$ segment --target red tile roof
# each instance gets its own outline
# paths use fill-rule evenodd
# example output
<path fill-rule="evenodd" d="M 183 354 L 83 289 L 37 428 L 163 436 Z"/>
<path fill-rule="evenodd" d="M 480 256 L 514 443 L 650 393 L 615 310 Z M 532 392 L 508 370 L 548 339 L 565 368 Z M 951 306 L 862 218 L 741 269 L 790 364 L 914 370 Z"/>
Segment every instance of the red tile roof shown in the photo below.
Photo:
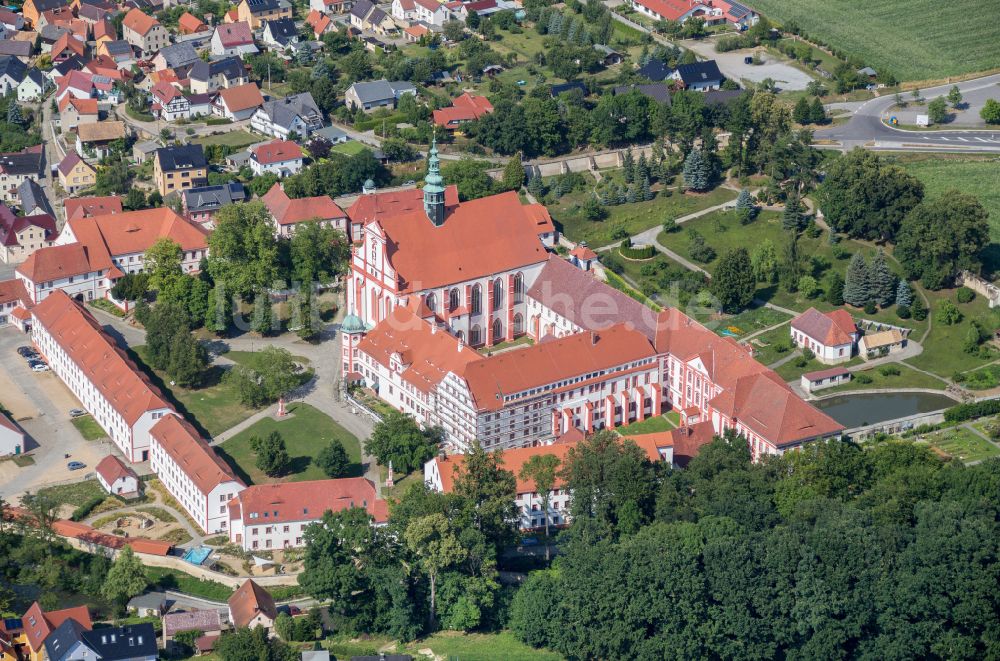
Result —
<path fill-rule="evenodd" d="M 150 436 L 158 443 L 177 465 L 192 481 L 201 492 L 206 495 L 219 485 L 228 482 L 244 483 L 233 472 L 229 466 L 200 436 L 190 423 L 177 415 L 165 415 L 150 430 Z"/>
<path fill-rule="evenodd" d="M 238 112 L 263 105 L 264 101 L 262 94 L 256 84 L 252 83 L 247 83 L 234 87 L 220 90 L 218 94 L 227 109 L 231 112 Z"/>
<path fill-rule="evenodd" d="M 99 115 L 98 103 L 97 99 L 80 99 L 67 94 L 59 104 L 59 111 L 64 111 L 67 107 L 72 106 L 76 110 L 78 114 L 85 115 Z"/>
<path fill-rule="evenodd" d="M 474 120 L 493 112 L 493 106 L 486 97 L 475 95 L 465 92 L 454 100 L 452 106 L 434 111 L 433 115 L 434 123 L 440 126 L 447 126 L 451 123 Z"/>
<path fill-rule="evenodd" d="M 184 12 L 178 20 L 178 29 L 183 34 L 191 34 L 207 30 L 206 24 L 195 16 L 188 12 Z"/>
<path fill-rule="evenodd" d="M 88 312 L 61 290 L 56 289 L 32 309 L 32 315 L 36 323 L 47 331 L 99 392 L 131 427 L 147 411 L 171 408 L 162 394 Z"/>
<path fill-rule="evenodd" d="M 93 626 L 88 607 L 81 606 L 44 613 L 36 600 L 29 608 L 22 619 L 25 634 L 31 649 L 37 652 L 42 649 L 45 639 L 67 619 L 74 619 L 86 630 L 91 630 Z"/>
<path fill-rule="evenodd" d="M 798 330 L 824 346 L 834 346 L 852 343 L 851 334 L 856 333 L 857 329 L 853 319 L 849 313 L 841 308 L 831 312 L 823 313 L 811 307 L 806 311 L 791 321 L 792 328 Z"/>
<path fill-rule="evenodd" d="M 251 148 L 251 153 L 257 162 L 265 165 L 283 162 L 302 158 L 303 154 L 300 147 L 296 143 L 285 140 L 276 140 L 271 142 Z"/>
<path fill-rule="evenodd" d="M 400 306 L 395 308 L 386 318 L 365 335 L 357 347 L 382 365 L 388 367 L 393 355 L 397 356 L 403 367 L 401 376 L 422 392 L 431 392 L 449 372 L 461 373 L 467 364 L 481 359 L 481 355 L 466 347 L 459 348 L 459 341 L 444 330 L 435 330 L 432 325 L 420 319 L 408 308 Z"/>
<path fill-rule="evenodd" d="M 544 342 L 522 349 L 500 353 L 466 365 L 464 375 L 478 410 L 495 411 L 504 407 L 504 397 L 533 388 L 636 361 L 655 357 L 656 353 L 645 335 L 638 331 L 629 329 L 622 323 L 597 332 L 584 332 Z M 649 369 L 653 369 L 656 363 L 649 363 Z"/>
<path fill-rule="evenodd" d="M 663 19 L 675 21 L 679 19 L 692 9 L 693 5 L 683 0 L 636 0 L 639 4 L 660 15 Z"/>
<path fill-rule="evenodd" d="M 67 220 L 72 220 L 79 217 L 89 217 L 123 213 L 122 198 L 118 196 L 91 196 L 89 197 L 65 198 L 64 204 Z"/>
<path fill-rule="evenodd" d="M 24 435 L 24 433 L 17 424 L 1 411 L 0 412 L 0 427 L 3 427 L 18 434 L 22 436 Z"/>
<path fill-rule="evenodd" d="M 581 260 L 592 260 L 597 259 L 597 254 L 587 246 L 583 245 L 579 245 L 569 252 L 570 256 L 571 256 Z"/>
<path fill-rule="evenodd" d="M 15 302 L 19 301 L 23 304 L 29 300 L 23 283 L 20 279 L 14 278 L 12 279 L 0 281 L 0 304 Z"/>
<path fill-rule="evenodd" d="M 262 614 L 272 621 L 277 618 L 277 611 L 274 599 L 268 592 L 251 579 L 247 579 L 233 594 L 228 601 L 234 625 L 237 629 L 247 627 L 258 614 Z"/>
<path fill-rule="evenodd" d="M 521 268 L 546 261 L 548 255 L 538 236 L 535 219 L 521 202 L 516 192 L 512 191 L 460 203 L 446 214 L 443 225 L 435 228 L 421 206 L 419 210 L 376 219 L 388 239 L 387 259 L 396 271 L 398 292 L 405 293 L 439 287 Z"/>
<path fill-rule="evenodd" d="M 346 218 L 346 213 L 327 195 L 313 197 L 292 199 L 288 197 L 279 183 L 275 183 L 272 187 L 261 199 L 279 225 L 289 225 L 313 219 L 318 219 L 323 221 Z"/>
<path fill-rule="evenodd" d="M 125 538 L 101 532 L 85 524 L 64 520 L 59 520 L 52 524 L 53 531 L 58 535 L 75 539 L 85 542 L 89 545 L 98 545 L 113 549 L 119 549 L 129 546 L 137 553 L 142 553 L 150 555 L 164 556 L 168 555 L 173 546 L 171 542 L 138 538 Z"/>
<path fill-rule="evenodd" d="M 680 466 L 685 466 L 692 458 L 696 456 L 701 446 L 711 442 L 715 436 L 714 428 L 711 421 L 705 421 L 665 432 L 659 432 L 628 437 L 638 444 L 653 444 L 659 447 L 673 447 L 673 462 Z"/>
<path fill-rule="evenodd" d="M 522 478 L 520 472 L 525 463 L 532 457 L 542 455 L 551 455 L 557 457 L 561 464 L 560 469 L 564 466 L 570 449 L 576 446 L 576 443 L 560 443 L 558 444 L 537 446 L 528 448 L 513 448 L 494 452 L 500 459 L 503 469 L 512 471 L 517 481 L 516 490 L 518 494 L 535 492 L 534 482 Z M 443 493 L 453 493 L 454 485 L 457 470 L 460 465 L 464 464 L 465 454 L 454 454 L 443 457 L 437 457 L 433 460 L 437 466 L 441 479 Z M 552 488 L 558 489 L 565 486 L 565 481 L 559 471 Z"/>
<path fill-rule="evenodd" d="M 247 525 L 262 523 L 275 524 L 319 519 L 327 510 L 336 512 L 353 507 L 365 508 L 377 523 L 384 523 L 388 518 L 387 502 L 377 498 L 374 483 L 362 477 L 348 478 L 254 485 L 247 487 L 229 502 L 229 520 L 240 519 Z M 266 518 L 262 517 L 265 512 L 270 515 Z"/>
<path fill-rule="evenodd" d="M 311 10 L 304 22 L 312 28 L 315 35 L 319 36 L 325 33 L 332 22 L 330 18 L 324 14 L 316 10 Z"/>
<path fill-rule="evenodd" d="M 99 269 L 91 263 L 91 256 L 86 246 L 76 243 L 63 245 L 39 248 L 28 256 L 21 264 L 16 267 L 17 272 L 24 275 L 33 283 L 38 284 L 70 277 L 84 275 Z"/>
<path fill-rule="evenodd" d="M 81 40 L 67 32 L 62 34 L 53 45 L 51 51 L 52 57 L 58 57 L 60 53 L 68 49 L 78 56 L 83 56 L 86 50 L 86 45 Z"/>
<path fill-rule="evenodd" d="M 835 367 L 827 369 L 804 373 L 802 376 L 809 381 L 820 381 L 828 378 L 850 374 L 850 371 L 843 367 Z"/>
<path fill-rule="evenodd" d="M 0 205 L 0 245 L 11 246 L 18 245 L 17 234 L 29 227 L 35 227 L 43 233 L 45 239 L 50 241 L 57 237 L 56 219 L 47 214 L 38 214 L 30 216 L 14 216 L 6 206 Z"/>
<path fill-rule="evenodd" d="M 67 154 L 58 165 L 58 171 L 67 177 L 79 163 L 83 163 L 92 170 L 94 169 L 88 164 L 74 151 L 72 152 L 68 152 Z"/>
<path fill-rule="evenodd" d="M 229 48 L 244 45 L 253 44 L 253 36 L 249 24 L 245 20 L 232 23 L 226 23 L 218 25 L 216 29 L 221 43 L 224 47 Z"/>
<path fill-rule="evenodd" d="M 178 215 L 168 207 L 157 208 L 81 218 L 73 218 L 67 223 L 78 242 L 91 248 L 92 262 L 99 247 L 103 247 L 106 254 L 117 257 L 124 255 L 144 253 L 159 239 L 168 238 L 177 243 L 184 251 L 207 250 L 207 231 Z M 110 259 L 107 265 L 100 268 L 110 268 Z"/>
<path fill-rule="evenodd" d="M 159 23 L 156 19 L 144 13 L 137 8 L 133 8 L 126 15 L 123 21 L 122 25 L 144 36 Z"/>
<path fill-rule="evenodd" d="M 108 455 L 98 463 L 95 469 L 96 473 L 101 476 L 108 485 L 112 485 L 119 479 L 130 477 L 138 479 L 136 473 L 130 468 L 125 466 L 123 462 L 113 455 Z"/>
<path fill-rule="evenodd" d="M 347 210 L 347 214 L 353 223 L 365 225 L 375 219 L 423 210 L 423 192 L 419 189 L 409 189 L 404 190 L 379 192 L 359 196 Z M 457 185 L 446 186 L 445 195 L 446 209 L 458 205 L 458 194 Z"/>

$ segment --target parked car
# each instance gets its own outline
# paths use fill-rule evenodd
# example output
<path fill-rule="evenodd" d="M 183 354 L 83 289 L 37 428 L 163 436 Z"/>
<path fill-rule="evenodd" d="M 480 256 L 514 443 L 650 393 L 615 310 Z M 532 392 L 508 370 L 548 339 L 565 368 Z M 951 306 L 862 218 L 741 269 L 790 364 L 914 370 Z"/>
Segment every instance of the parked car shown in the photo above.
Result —
<path fill-rule="evenodd" d="M 75 461 L 71 461 L 67 463 L 67 468 L 72 471 L 79 470 L 84 468 L 87 466 L 83 462 Z"/>
<path fill-rule="evenodd" d="M 49 371 L 49 366 L 44 363 L 37 363 L 31 366 L 32 372 L 42 372 Z"/>
<path fill-rule="evenodd" d="M 72 408 L 69 412 L 70 417 L 74 418 L 86 415 L 86 411 L 82 409 L 76 408 Z"/>
<path fill-rule="evenodd" d="M 21 346 L 17 348 L 17 353 L 23 357 L 28 358 L 33 357 L 38 355 L 36 350 L 29 346 Z"/>

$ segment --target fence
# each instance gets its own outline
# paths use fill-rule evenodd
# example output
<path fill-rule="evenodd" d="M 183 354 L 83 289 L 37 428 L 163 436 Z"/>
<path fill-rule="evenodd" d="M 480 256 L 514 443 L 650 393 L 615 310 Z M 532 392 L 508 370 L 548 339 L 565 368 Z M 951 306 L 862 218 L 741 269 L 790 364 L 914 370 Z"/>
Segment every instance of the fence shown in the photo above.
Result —
<path fill-rule="evenodd" d="M 931 425 L 938 424 L 944 421 L 944 409 L 938 411 L 918 414 L 865 426 L 845 430 L 844 434 L 849 436 L 856 441 L 862 441 L 881 433 L 896 434 L 904 432 L 925 424 Z"/>
<path fill-rule="evenodd" d="M 961 286 L 965 286 L 986 298 L 991 309 L 1000 305 L 1000 288 L 977 275 L 967 271 L 961 271 L 956 278 L 956 283 Z"/>

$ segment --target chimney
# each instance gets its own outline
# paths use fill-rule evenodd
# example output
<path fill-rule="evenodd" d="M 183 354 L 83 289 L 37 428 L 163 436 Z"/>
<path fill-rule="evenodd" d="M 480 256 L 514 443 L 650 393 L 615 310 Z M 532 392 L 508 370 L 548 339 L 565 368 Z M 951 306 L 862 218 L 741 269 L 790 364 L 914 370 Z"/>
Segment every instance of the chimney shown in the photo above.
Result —
<path fill-rule="evenodd" d="M 436 334 L 437 330 L 437 324 L 435 323 L 431 323 L 431 333 L 432 335 Z"/>
<path fill-rule="evenodd" d="M 599 334 L 595 332 L 591 332 L 591 342 L 592 346 L 596 346 L 599 340 Z"/>
<path fill-rule="evenodd" d="M 457 348 L 457 352 L 461 353 L 465 347 L 465 344 L 463 339 L 459 338 Z"/>

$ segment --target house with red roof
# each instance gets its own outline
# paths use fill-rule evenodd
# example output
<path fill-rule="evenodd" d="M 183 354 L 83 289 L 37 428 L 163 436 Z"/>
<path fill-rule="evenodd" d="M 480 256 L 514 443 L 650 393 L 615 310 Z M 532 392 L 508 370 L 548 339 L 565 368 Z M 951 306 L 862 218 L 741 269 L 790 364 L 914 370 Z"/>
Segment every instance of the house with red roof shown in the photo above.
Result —
<path fill-rule="evenodd" d="M 748 27 L 757 23 L 759 15 L 747 6 L 733 0 L 629 0 L 633 9 L 655 20 L 667 20 L 682 23 L 692 18 L 700 18 L 708 25 L 718 25 L 727 23 L 738 29 Z"/>
<path fill-rule="evenodd" d="M 153 101 L 151 109 L 153 114 L 164 121 L 174 121 L 178 119 L 187 119 L 191 113 L 191 103 L 175 85 L 165 82 L 160 82 L 153 86 L 150 91 Z"/>
<path fill-rule="evenodd" d="M 54 632 L 68 620 L 74 620 L 81 630 L 89 631 L 94 627 L 87 606 L 80 606 L 54 611 L 44 612 L 37 601 L 30 606 L 21 619 L 22 623 L 21 635 L 15 638 L 13 642 L 14 647 L 26 646 L 27 661 L 44 661 L 47 657 L 45 643 Z"/>
<path fill-rule="evenodd" d="M 63 132 L 68 133 L 75 130 L 80 124 L 99 121 L 99 116 L 98 102 L 96 98 L 79 98 L 67 93 L 58 103 L 60 114 L 60 125 Z"/>
<path fill-rule="evenodd" d="M 108 455 L 98 463 L 95 469 L 98 481 L 109 494 L 120 496 L 127 499 L 137 497 L 139 493 L 139 479 L 135 472 L 114 455 Z"/>
<path fill-rule="evenodd" d="M 228 599 L 229 619 L 235 629 L 262 627 L 268 630 L 272 629 L 278 614 L 276 604 L 271 594 L 251 579 L 247 579 Z"/>
<path fill-rule="evenodd" d="M 189 12 L 184 12 L 178 20 L 178 30 L 181 35 L 194 34 L 201 32 L 208 31 L 210 28 L 202 21 Z"/>
<path fill-rule="evenodd" d="M 24 323 L 30 320 L 30 313 L 26 312 L 30 302 L 22 282 L 15 278 L 0 281 L 0 326 L 13 325 L 23 332 L 27 330 Z"/>
<path fill-rule="evenodd" d="M 25 451 L 25 433 L 19 426 L 4 413 L 0 410 L 0 456 L 18 455 Z"/>
<path fill-rule="evenodd" d="M 166 29 L 161 25 L 157 19 L 143 12 L 137 8 L 133 8 L 125 15 L 122 25 L 122 38 L 148 56 L 151 56 L 170 44 L 170 36 Z"/>
<path fill-rule="evenodd" d="M 483 116 L 493 112 L 493 106 L 486 97 L 465 92 L 454 100 L 452 106 L 432 111 L 434 124 L 451 131 L 458 129 L 464 123 L 478 119 Z"/>
<path fill-rule="evenodd" d="M 217 57 L 230 56 L 241 56 L 259 53 L 259 49 L 255 45 L 252 31 L 249 23 L 242 21 L 232 23 L 224 23 L 217 26 L 210 42 L 211 53 Z"/>
<path fill-rule="evenodd" d="M 6 205 L 0 205 L 0 257 L 5 264 L 17 264 L 22 262 L 37 249 L 51 246 L 58 235 L 55 218 L 47 214 L 40 214 L 32 216 L 16 216 Z"/>
<path fill-rule="evenodd" d="M 123 213 L 122 198 L 113 194 L 112 196 L 93 196 L 66 198 L 63 203 L 67 222 L 73 219 Z"/>
<path fill-rule="evenodd" d="M 239 121 L 251 118 L 255 111 L 265 103 L 260 90 L 255 83 L 247 83 L 219 90 L 213 97 L 212 102 L 212 113 L 235 121 Z"/>
<path fill-rule="evenodd" d="M 296 143 L 286 140 L 274 140 L 274 141 L 254 146 L 250 150 L 250 157 L 248 163 L 251 170 L 257 176 L 267 173 L 273 173 L 280 177 L 291 176 L 301 171 L 303 166 L 303 153 L 301 149 Z"/>
<path fill-rule="evenodd" d="M 305 22 L 312 30 L 314 35 L 318 40 L 323 34 L 336 30 L 336 26 L 333 22 L 331 18 L 324 13 L 313 8 L 306 17 Z"/>
<path fill-rule="evenodd" d="M 326 511 L 337 512 L 354 507 L 365 509 L 375 525 L 385 524 L 388 518 L 388 507 L 386 501 L 378 498 L 374 484 L 365 477 L 347 478 L 253 485 L 244 489 L 228 502 L 229 536 L 231 542 L 250 552 L 265 550 L 301 547 L 304 543 L 304 530 L 311 524 L 321 520 Z"/>
<path fill-rule="evenodd" d="M 36 348 L 46 359 L 53 372 L 63 381 L 130 462 L 148 461 L 149 457 L 150 430 L 158 420 L 173 411 L 163 394 L 132 361 L 90 313 L 77 301 L 61 290 L 56 290 L 31 309 L 32 319 L 31 337 Z"/>
<path fill-rule="evenodd" d="M 150 466 L 167 490 L 201 528 L 209 535 L 227 531 L 229 518 L 227 504 L 246 487 L 229 466 L 189 423 L 177 414 L 173 413 L 162 417 L 148 430 Z"/>
<path fill-rule="evenodd" d="M 86 52 L 86 43 L 82 40 L 67 31 L 61 35 L 53 45 L 50 53 L 53 62 L 63 62 L 74 56 L 83 57 Z"/>
<path fill-rule="evenodd" d="M 270 213 L 276 229 L 277 237 L 290 238 L 300 223 L 312 220 L 318 221 L 321 225 L 333 227 L 345 233 L 347 232 L 347 214 L 327 195 L 313 197 L 290 199 L 280 183 L 275 183 L 272 187 L 261 199 Z"/>
<path fill-rule="evenodd" d="M 794 345 L 812 351 L 820 362 L 827 364 L 834 364 L 850 360 L 860 337 L 860 333 L 850 313 L 842 309 L 822 313 L 812 307 L 792 320 L 790 327 L 791 338 Z"/>

